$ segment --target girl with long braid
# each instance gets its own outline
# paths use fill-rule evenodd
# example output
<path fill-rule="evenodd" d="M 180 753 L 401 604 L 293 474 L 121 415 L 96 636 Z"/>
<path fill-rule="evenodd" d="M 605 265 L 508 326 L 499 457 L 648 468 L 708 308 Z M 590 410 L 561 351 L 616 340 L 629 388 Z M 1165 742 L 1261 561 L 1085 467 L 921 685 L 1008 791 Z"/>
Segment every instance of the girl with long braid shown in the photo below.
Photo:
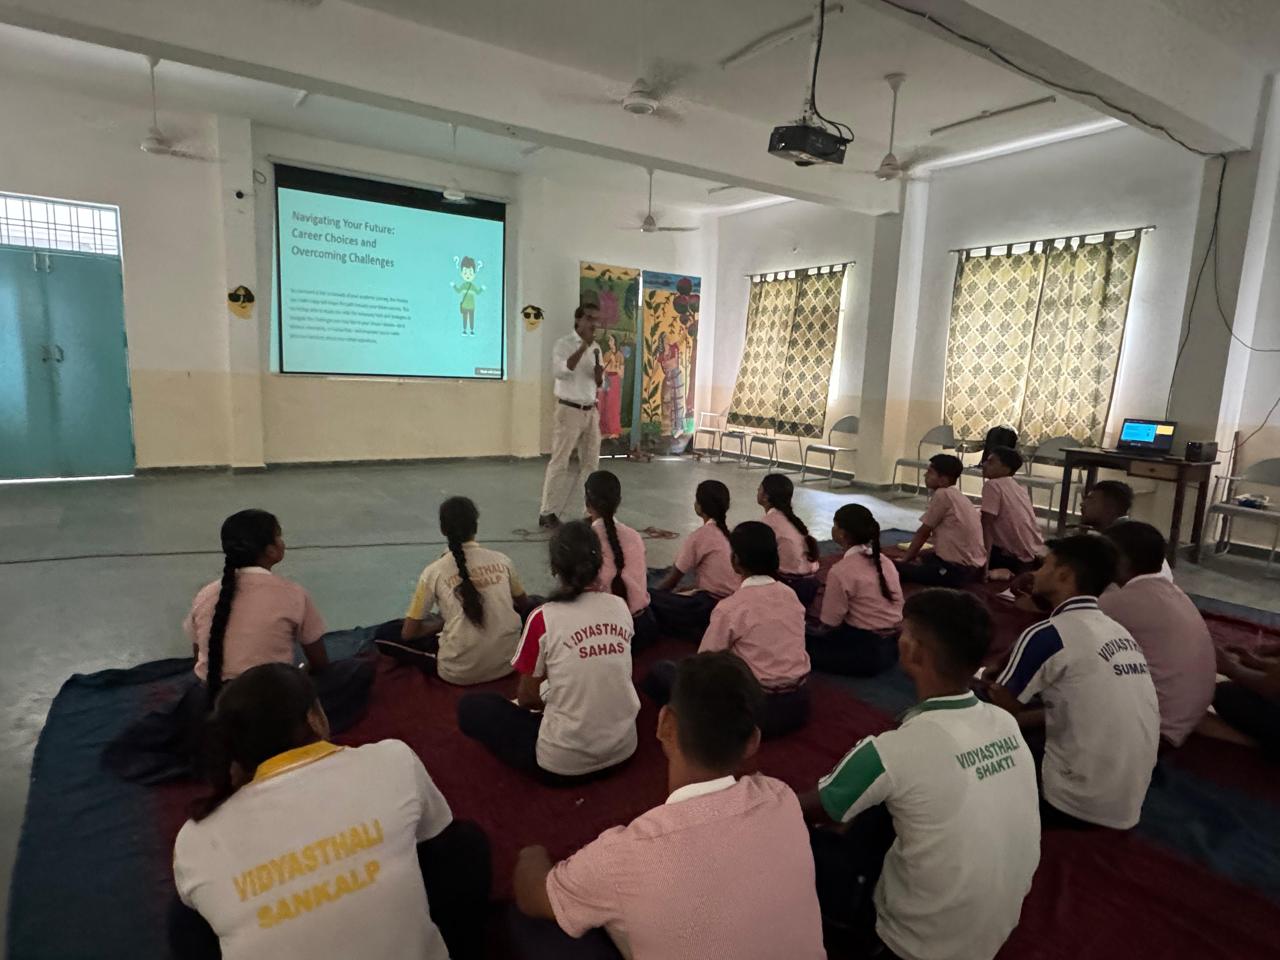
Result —
<path fill-rule="evenodd" d="M 508 675 L 522 625 L 516 608 L 526 600 L 526 593 L 508 556 L 483 547 L 476 542 L 479 514 L 473 501 L 465 497 L 450 497 L 439 508 L 439 525 L 449 548 L 422 571 L 404 620 L 400 641 L 378 640 L 380 651 L 411 660 L 450 683 L 465 685 L 487 682 Z"/>
<path fill-rule="evenodd" d="M 615 519 L 622 500 L 621 484 L 617 476 L 610 471 L 596 471 L 589 475 L 585 483 L 585 507 L 602 550 L 602 565 L 598 579 L 590 589 L 602 592 L 609 592 L 625 600 L 634 620 L 633 652 L 640 653 L 657 639 L 657 623 L 651 610 L 647 579 L 648 572 L 644 540 L 637 531 Z"/>
<path fill-rule="evenodd" d="M 897 642 L 903 611 L 903 595 L 896 566 L 880 552 L 880 527 L 869 509 L 859 504 L 846 504 L 836 512 L 831 535 L 846 553 L 828 572 L 820 617 L 821 626 L 807 630 L 806 641 L 813 669 L 854 676 L 871 676 L 889 668 L 897 659 Z"/>
<path fill-rule="evenodd" d="M 780 563 L 778 579 L 792 587 L 807 609 L 816 595 L 819 584 L 815 575 L 819 568 L 819 551 L 817 542 L 804 523 L 793 511 L 792 504 L 794 485 L 786 475 L 776 473 L 764 476 L 757 492 L 757 503 L 765 510 L 763 521 L 773 529 L 777 540 Z"/>
<path fill-rule="evenodd" d="M 635 719 L 640 705 L 632 680 L 631 643 L 634 623 L 625 602 L 613 593 L 593 591 L 603 563 L 598 536 L 585 521 L 574 521 L 558 527 L 550 543 L 550 565 L 559 589 L 529 616 L 512 664 L 520 677 L 514 702 L 498 692 L 478 692 L 465 695 L 458 705 L 458 724 L 463 733 L 481 742 L 501 761 L 550 785 L 569 785 L 604 775 L 635 753 L 637 738 Z"/>
<path fill-rule="evenodd" d="M 743 578 L 733 569 L 727 515 L 730 504 L 730 492 L 726 485 L 716 480 L 706 480 L 697 485 L 693 511 L 704 523 L 685 539 L 673 565 L 650 592 L 650 605 L 660 627 L 672 634 L 697 639 L 704 632 L 717 603 L 737 590 Z M 691 572 L 695 578 L 693 592 L 677 592 L 678 585 Z"/>

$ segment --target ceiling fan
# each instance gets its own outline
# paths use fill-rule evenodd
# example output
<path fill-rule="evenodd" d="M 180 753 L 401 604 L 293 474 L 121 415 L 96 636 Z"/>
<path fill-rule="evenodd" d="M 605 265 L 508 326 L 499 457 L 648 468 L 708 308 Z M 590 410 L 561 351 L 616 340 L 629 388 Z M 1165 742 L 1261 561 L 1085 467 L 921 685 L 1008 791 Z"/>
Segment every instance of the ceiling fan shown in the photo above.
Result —
<path fill-rule="evenodd" d="M 624 93 L 602 97 L 589 95 L 588 102 L 595 104 L 608 104 L 618 106 L 633 116 L 650 117 L 660 120 L 676 123 L 682 122 L 682 116 L 666 99 L 674 87 L 687 73 L 688 69 L 670 63 L 646 65 L 644 50 L 645 22 L 645 2 L 639 4 L 639 20 L 636 31 L 637 43 L 637 71 L 636 78 Z"/>
<path fill-rule="evenodd" d="M 156 57 L 148 56 L 152 114 L 152 122 L 148 134 L 139 144 L 140 149 L 147 154 L 203 162 L 218 162 L 218 158 L 208 156 L 191 151 L 184 147 L 182 139 L 167 135 L 159 126 L 156 85 L 156 68 L 160 61 Z"/>
<path fill-rule="evenodd" d="M 631 230 L 638 229 L 644 233 L 667 232 L 690 232 L 698 230 L 698 226 L 683 226 L 679 227 L 667 226 L 660 226 L 654 216 L 652 207 L 654 170 L 648 167 L 647 171 L 649 180 L 648 207 L 647 213 L 638 227 L 630 227 L 622 228 Z"/>
<path fill-rule="evenodd" d="M 905 74 L 894 72 L 884 77 L 892 92 L 892 100 L 889 148 L 876 170 L 864 170 L 859 172 L 872 174 L 879 180 L 886 182 L 905 178 L 910 179 L 911 168 L 925 158 L 923 152 L 917 151 L 904 160 L 900 160 L 894 151 L 896 128 L 896 115 L 899 90 L 906 78 Z"/>

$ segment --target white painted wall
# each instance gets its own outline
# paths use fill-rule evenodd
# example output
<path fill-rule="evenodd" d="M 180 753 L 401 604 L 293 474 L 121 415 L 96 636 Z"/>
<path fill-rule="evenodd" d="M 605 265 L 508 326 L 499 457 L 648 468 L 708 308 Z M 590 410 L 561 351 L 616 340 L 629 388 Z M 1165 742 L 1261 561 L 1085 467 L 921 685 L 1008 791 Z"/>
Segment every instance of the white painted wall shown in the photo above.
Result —
<path fill-rule="evenodd" d="M 17 77 L 0 75 L 0 130 L 0 191 L 110 204 L 120 207 L 124 257 L 123 280 L 138 466 L 228 463 L 227 339 L 225 293 L 220 276 L 223 256 L 219 226 L 217 166 L 144 155 L 137 146 L 151 123 L 149 111 L 107 102 Z M 209 142 L 213 137 L 211 116 L 165 113 L 166 124 Z"/>
<path fill-rule="evenodd" d="M 1124 416 L 1161 417 L 1164 411 L 1187 291 L 1203 161 L 1175 146 L 1127 128 L 936 173 L 930 187 L 914 364 L 911 382 L 912 406 L 907 434 L 913 451 L 915 439 L 940 421 L 945 352 L 956 257 L 949 250 L 1139 226 L 1157 227 L 1142 239 L 1108 429 L 1109 436 Z"/>
<path fill-rule="evenodd" d="M 723 414 L 730 404 L 744 345 L 751 274 L 855 260 L 847 275 L 840 329 L 828 403 L 828 425 L 842 415 L 861 413 L 863 374 L 877 217 L 795 201 L 719 218 L 716 266 L 717 289 L 713 313 L 703 312 L 714 319 L 709 389 L 703 409 Z M 795 459 L 795 447 L 785 443 L 780 451 L 786 459 Z"/>

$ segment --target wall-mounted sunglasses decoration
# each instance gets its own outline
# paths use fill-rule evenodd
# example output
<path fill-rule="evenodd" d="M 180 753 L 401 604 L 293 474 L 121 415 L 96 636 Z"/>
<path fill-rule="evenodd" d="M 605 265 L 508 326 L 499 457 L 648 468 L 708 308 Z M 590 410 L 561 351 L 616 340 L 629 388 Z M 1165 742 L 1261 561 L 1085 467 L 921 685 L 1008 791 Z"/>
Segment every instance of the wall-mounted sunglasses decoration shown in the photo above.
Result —
<path fill-rule="evenodd" d="M 543 308 L 533 305 L 527 305 L 522 308 L 521 314 L 525 322 L 526 329 L 531 332 L 536 330 L 540 325 L 543 319 Z"/>
<path fill-rule="evenodd" d="M 234 315 L 243 319 L 248 319 L 252 314 L 255 297 L 252 291 L 244 285 L 240 285 L 228 293 L 227 297 L 229 309 Z"/>

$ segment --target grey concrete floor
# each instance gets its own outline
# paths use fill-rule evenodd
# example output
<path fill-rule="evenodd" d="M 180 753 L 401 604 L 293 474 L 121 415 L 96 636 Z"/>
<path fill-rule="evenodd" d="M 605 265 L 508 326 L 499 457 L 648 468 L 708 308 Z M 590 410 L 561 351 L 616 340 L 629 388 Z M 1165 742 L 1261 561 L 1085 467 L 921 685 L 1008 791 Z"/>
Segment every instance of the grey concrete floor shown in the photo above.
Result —
<path fill-rule="evenodd" d="M 332 629 L 377 622 L 402 614 L 419 570 L 442 551 L 435 510 L 446 496 L 466 493 L 481 507 L 480 540 L 511 555 L 530 591 L 546 591 L 551 586 L 544 541 L 515 532 L 535 528 L 543 461 L 474 461 L 438 464 L 280 469 L 261 474 L 196 473 L 111 481 L 0 486 L 0 638 L 4 651 L 0 698 L 4 713 L 0 747 L 0 883 L 7 889 L 26 798 L 32 752 L 53 697 L 69 675 L 190 653 L 179 625 L 196 590 L 221 573 L 218 527 L 227 514 L 253 505 L 278 514 L 290 552 L 278 572 L 307 586 Z M 763 471 L 725 464 L 660 461 L 649 464 L 605 461 L 623 479 L 624 501 L 620 517 L 634 527 L 655 526 L 683 534 L 697 527 L 691 496 L 697 481 L 715 476 L 729 485 L 733 500 L 731 522 L 757 517 L 754 493 Z M 883 499 L 861 490 L 817 482 L 799 488 L 795 508 L 821 540 L 827 537 L 831 516 L 840 504 L 856 500 L 871 508 L 884 528 L 914 529 L 924 503 L 916 497 Z M 1198 569 L 1184 561 L 1176 576 L 1188 591 L 1280 611 L 1275 581 L 1262 581 L 1258 562 L 1227 558 Z M 649 565 L 671 563 L 679 540 L 648 540 Z"/>

